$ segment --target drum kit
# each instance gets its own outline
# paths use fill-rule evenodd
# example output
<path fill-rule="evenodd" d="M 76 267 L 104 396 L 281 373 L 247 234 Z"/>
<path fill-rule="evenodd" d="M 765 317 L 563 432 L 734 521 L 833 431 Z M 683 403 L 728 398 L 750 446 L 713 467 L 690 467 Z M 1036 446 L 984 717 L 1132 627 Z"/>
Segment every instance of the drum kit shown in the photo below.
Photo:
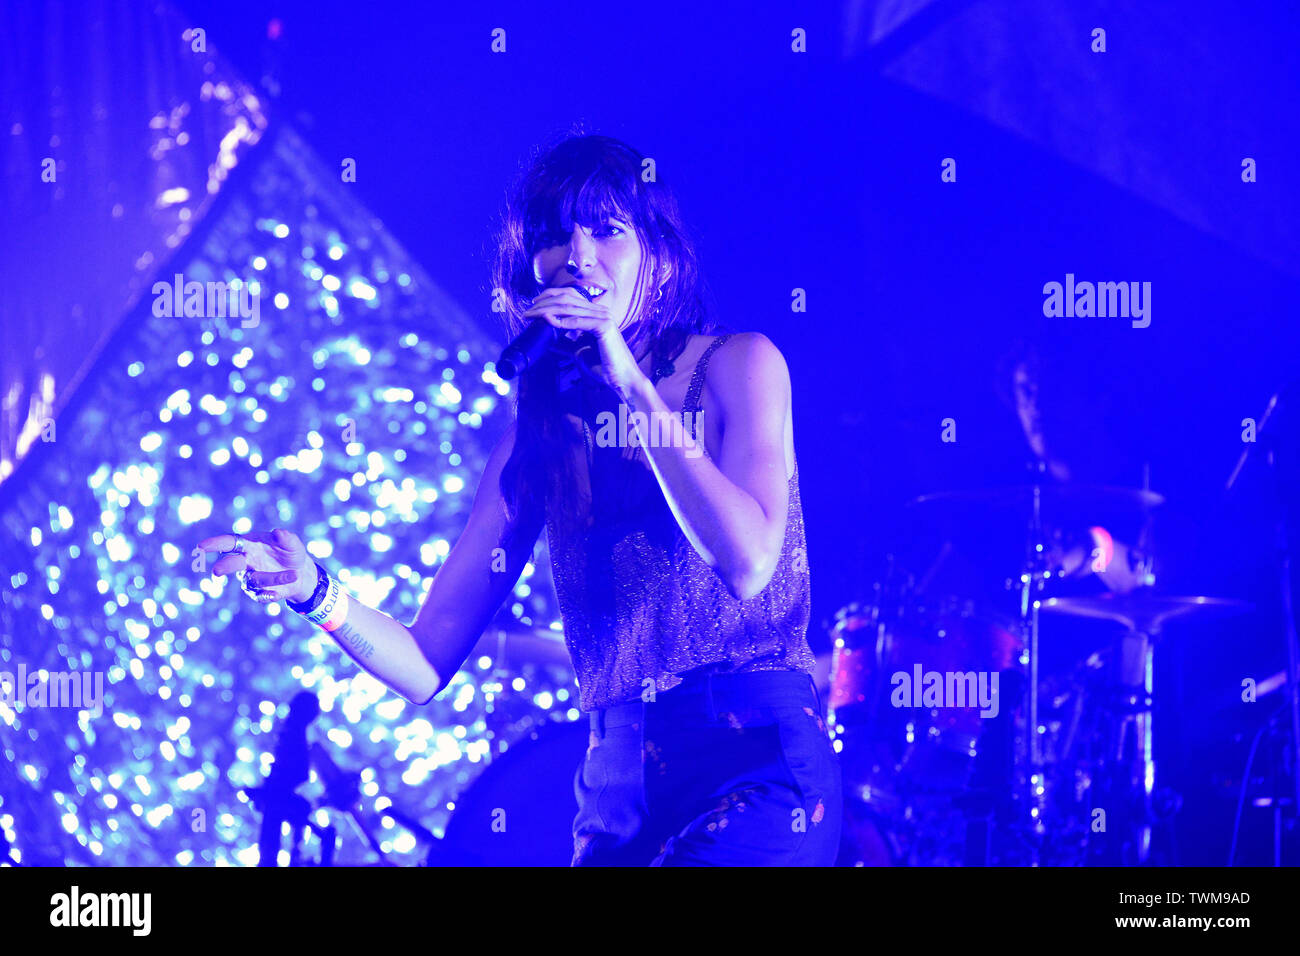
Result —
<path fill-rule="evenodd" d="M 1153 831 L 1179 807 L 1178 794 L 1157 786 L 1153 744 L 1154 648 L 1172 621 L 1245 612 L 1249 604 L 1221 597 L 1164 595 L 1155 586 L 1150 559 L 1143 554 L 1152 513 L 1163 499 L 1149 490 L 1049 483 L 1041 468 L 1030 483 L 1009 487 L 925 495 L 910 502 L 914 529 L 932 528 L 943 545 L 920 578 L 903 572 L 894 560 L 867 600 L 848 605 L 834 616 L 828 709 L 844 776 L 846 809 L 841 865 L 1134 865 L 1150 862 Z M 1003 578 L 996 589 L 967 577 L 967 593 L 951 593 L 937 583 L 954 556 L 975 546 L 982 569 L 998 560 L 1015 561 L 1014 550 L 990 547 L 997 527 L 1011 528 L 1011 540 L 1024 539 L 1018 562 L 996 569 Z M 1056 623 L 1068 618 L 1096 626 L 1095 650 L 1076 663 L 1048 664 Z M 996 706 L 949 691 L 974 686 L 996 688 Z M 1095 549 L 1072 547 L 1069 529 L 1090 528 Z M 918 702 L 905 689 L 919 676 L 933 693 Z M 1137 547 L 1116 547 L 1105 527 L 1122 528 Z M 1126 588 L 1074 594 L 1084 579 Z M 1107 574 L 1111 560 L 1129 562 L 1128 575 Z"/>

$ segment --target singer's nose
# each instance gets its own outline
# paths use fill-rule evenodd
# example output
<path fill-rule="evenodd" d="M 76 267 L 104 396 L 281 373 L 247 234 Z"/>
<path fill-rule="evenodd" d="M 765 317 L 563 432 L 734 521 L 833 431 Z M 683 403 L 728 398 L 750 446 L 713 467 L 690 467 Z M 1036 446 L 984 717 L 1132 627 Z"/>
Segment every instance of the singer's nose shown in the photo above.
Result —
<path fill-rule="evenodd" d="M 570 242 L 569 256 L 566 266 L 571 275 L 576 275 L 580 272 L 584 272 L 590 269 L 592 262 L 593 241 L 581 226 L 575 226 Z"/>

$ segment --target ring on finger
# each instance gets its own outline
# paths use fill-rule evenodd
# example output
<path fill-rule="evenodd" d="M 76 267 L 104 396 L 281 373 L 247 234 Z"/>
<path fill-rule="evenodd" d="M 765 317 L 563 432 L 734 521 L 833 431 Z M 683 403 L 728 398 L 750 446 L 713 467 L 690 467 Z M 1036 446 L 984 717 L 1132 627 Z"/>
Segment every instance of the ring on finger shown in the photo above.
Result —
<path fill-rule="evenodd" d="M 268 603 L 273 600 L 279 600 L 271 591 L 260 588 L 248 587 L 243 587 L 244 592 L 256 601 L 260 603 Z"/>

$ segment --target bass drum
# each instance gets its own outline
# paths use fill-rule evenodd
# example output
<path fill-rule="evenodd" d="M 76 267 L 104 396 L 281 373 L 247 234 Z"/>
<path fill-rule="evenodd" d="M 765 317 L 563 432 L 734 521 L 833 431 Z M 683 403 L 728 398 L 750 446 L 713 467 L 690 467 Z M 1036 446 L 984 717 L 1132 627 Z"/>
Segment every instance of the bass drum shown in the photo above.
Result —
<path fill-rule="evenodd" d="M 918 666 L 922 672 L 1005 673 L 1016 668 L 1022 646 L 1015 623 L 963 599 L 947 597 L 923 602 L 915 598 L 891 608 L 888 604 L 852 605 L 840 612 L 834 631 L 830 710 L 842 752 L 845 781 L 858 798 L 889 814 L 903 811 L 920 796 L 954 796 L 969 786 L 982 739 L 992 722 L 981 717 L 979 706 L 922 709 L 892 707 L 893 675 L 901 672 L 911 677 Z M 1009 688 L 1003 686 L 999 695 L 1005 706 L 1015 700 L 1003 696 Z"/>
<path fill-rule="evenodd" d="M 573 850 L 572 825 L 578 809 L 572 782 L 588 746 L 590 727 L 586 717 L 574 722 L 550 722 L 515 743 L 488 766 L 459 799 L 442 841 L 428 857 L 429 866 L 569 866 Z"/>

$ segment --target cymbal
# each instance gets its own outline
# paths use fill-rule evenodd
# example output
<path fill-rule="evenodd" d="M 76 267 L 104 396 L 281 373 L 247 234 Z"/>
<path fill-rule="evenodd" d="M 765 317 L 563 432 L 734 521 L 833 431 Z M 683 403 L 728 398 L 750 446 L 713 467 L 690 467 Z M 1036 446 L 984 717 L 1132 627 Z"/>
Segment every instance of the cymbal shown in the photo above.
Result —
<path fill-rule="evenodd" d="M 970 489 L 943 491 L 922 495 L 908 502 L 909 507 L 925 506 L 926 510 L 975 510 L 986 511 L 992 509 L 1027 512 L 1032 508 L 1035 490 L 1039 492 L 1041 505 L 1046 511 L 1087 512 L 1139 512 L 1159 506 L 1165 501 L 1162 495 L 1148 490 L 1114 486 L 1051 483 L 1040 485 L 1013 485 L 980 489 Z"/>
<path fill-rule="evenodd" d="M 1040 605 L 1041 610 L 1065 615 L 1114 621 L 1134 630 L 1149 634 L 1157 633 L 1165 622 L 1177 618 L 1195 615 L 1213 615 L 1224 616 L 1244 613 L 1254 608 L 1251 603 L 1234 599 L 1202 596 L 1178 596 L 1153 593 L 1150 588 L 1139 588 L 1128 593 L 1110 593 L 1085 597 L 1056 597 L 1043 600 Z"/>
<path fill-rule="evenodd" d="M 494 628 L 487 629 L 468 656 L 470 661 L 482 656 L 491 657 L 497 666 L 516 666 L 529 663 L 570 668 L 571 662 L 563 634 L 548 628 L 519 626 L 508 629 Z"/>

